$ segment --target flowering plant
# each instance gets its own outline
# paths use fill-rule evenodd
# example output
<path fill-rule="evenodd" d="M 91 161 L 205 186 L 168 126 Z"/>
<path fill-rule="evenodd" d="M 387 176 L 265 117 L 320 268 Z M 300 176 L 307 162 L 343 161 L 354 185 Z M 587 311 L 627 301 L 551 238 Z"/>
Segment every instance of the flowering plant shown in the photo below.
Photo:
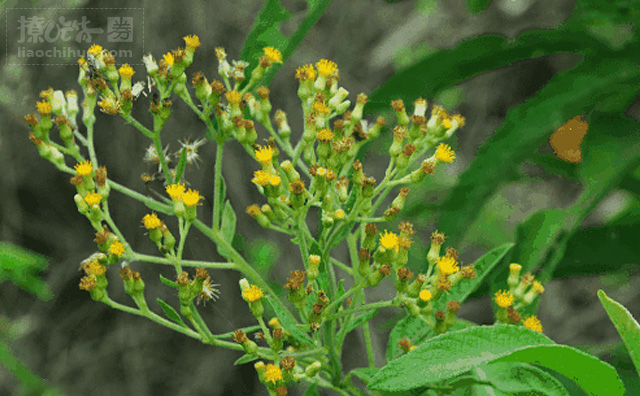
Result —
<path fill-rule="evenodd" d="M 246 62 L 229 62 L 223 48 L 216 49 L 219 79 L 210 80 L 201 73 L 193 73 L 190 86 L 185 72 L 200 45 L 198 36 L 184 36 L 185 46 L 164 54 L 158 62 L 152 55 L 145 56 L 146 77 L 133 83 L 134 69 L 127 64 L 116 67 L 116 58 L 96 44 L 78 61 L 82 103 L 75 91 L 44 90 L 37 105 L 37 114 L 24 117 L 32 131 L 30 138 L 42 156 L 71 177 L 77 209 L 94 226 L 98 251 L 83 262 L 80 288 L 89 292 L 92 299 L 124 312 L 139 315 L 209 345 L 232 349 L 242 354 L 237 363 L 254 362 L 257 375 L 271 395 L 285 395 L 297 383 L 306 383 L 311 394 L 320 386 L 346 396 L 375 392 L 412 392 L 416 394 L 459 394 L 470 389 L 507 389 L 513 384 L 562 392 L 563 386 L 553 375 L 530 363 L 563 373 L 594 393 L 608 386 L 616 395 L 621 386 L 612 368 L 599 361 L 592 362 L 606 379 L 605 385 L 580 372 L 558 364 L 555 353 L 578 363 L 593 359 L 576 350 L 558 345 L 542 334 L 542 326 L 536 315 L 522 315 L 544 291 L 544 286 L 517 263 L 510 264 L 506 288 L 495 293 L 496 316 L 495 326 L 478 326 L 456 317 L 460 306 L 512 247 L 512 243 L 500 246 L 470 265 L 461 266 L 456 249 L 445 246 L 445 234 L 434 230 L 423 271 L 415 275 L 407 266 L 415 232 L 409 220 L 391 225 L 404 208 L 411 187 L 426 182 L 432 174 L 455 159 L 455 152 L 444 142 L 465 125 L 465 119 L 433 104 L 429 113 L 426 99 L 417 99 L 409 111 L 401 99 L 392 101 L 394 117 L 388 165 L 380 182 L 365 173 L 363 147 L 380 136 L 388 121 L 381 117 L 368 123 L 363 115 L 368 96 L 359 94 L 353 107 L 347 90 L 339 86 L 339 68 L 327 59 L 296 69 L 303 117 L 300 128 L 291 127 L 286 113 L 272 110 L 269 88 L 258 84 L 274 65 L 283 61 L 281 52 L 273 47 L 264 48 L 257 66 L 248 74 Z M 299 267 L 287 280 L 280 296 L 233 245 L 237 216 L 225 193 L 222 157 L 226 144 L 240 144 L 256 164 L 252 182 L 267 202 L 250 206 L 245 210 L 261 227 L 289 236 L 300 249 Z M 157 164 L 164 191 L 145 195 L 111 180 L 94 147 L 95 109 L 120 118 L 151 141 L 145 158 Z M 200 314 L 197 302 L 222 300 L 209 271 L 234 270 L 242 274 L 238 290 L 256 322 L 227 333 L 213 334 Z M 159 255 L 139 254 L 110 215 L 109 196 L 114 191 L 146 204 L 150 211 L 140 220 Z M 171 154 L 162 142 L 163 127 L 172 114 L 172 100 L 182 100 L 204 124 L 204 139 L 183 143 L 181 151 Z M 211 223 L 204 221 L 198 209 L 204 198 L 197 188 L 187 187 L 189 167 L 199 160 L 198 148 L 208 141 L 216 145 Z M 175 280 L 160 276 L 160 282 L 176 291 L 179 310 L 159 299 L 164 317 L 153 311 L 145 299 L 145 282 L 135 268 L 140 263 L 166 264 L 175 267 Z M 385 367 L 376 367 L 369 321 L 382 309 L 390 306 L 407 313 L 391 332 Z M 347 335 L 356 330 L 362 331 L 369 367 L 343 373 L 341 356 Z M 184 260 L 183 253 L 193 227 L 212 241 L 225 261 Z M 146 81 L 154 94 L 149 108 L 153 125 L 145 126 L 131 114 Z M 125 290 L 135 305 L 116 302 L 109 296 L 106 272 L 119 268 Z M 367 293 L 386 279 L 394 284 L 395 295 L 388 299 L 367 302 Z M 335 257 L 335 249 L 345 244 L 349 252 L 347 263 Z M 311 232 L 310 213 L 318 213 L 317 232 Z M 539 380 L 526 386 L 512 379 L 519 376 Z M 171 230 L 165 220 L 176 216 L 178 228 Z M 258 145 L 259 135 L 268 134 L 267 145 Z M 512 373 L 511 379 L 499 377 L 502 372 Z M 357 377 L 368 387 L 358 386 Z M 256 343 L 250 336 L 260 334 Z"/>

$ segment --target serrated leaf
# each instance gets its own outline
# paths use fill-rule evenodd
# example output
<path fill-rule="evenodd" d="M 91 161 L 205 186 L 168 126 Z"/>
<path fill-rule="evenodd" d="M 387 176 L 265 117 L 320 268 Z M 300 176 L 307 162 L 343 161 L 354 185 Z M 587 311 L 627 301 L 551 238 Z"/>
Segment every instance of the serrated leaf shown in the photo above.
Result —
<path fill-rule="evenodd" d="M 474 395 L 491 395 L 490 391 L 498 391 L 513 396 L 569 396 L 570 394 L 560 382 L 552 376 L 543 370 L 529 364 L 520 363 L 494 362 L 487 365 L 481 366 L 471 371 L 475 378 L 489 385 L 476 385 L 472 387 Z M 482 389 L 487 386 L 491 389 L 488 392 Z"/>
<path fill-rule="evenodd" d="M 365 368 L 357 368 L 349 372 L 349 375 L 354 376 L 358 378 L 364 382 L 366 384 L 368 384 L 372 377 L 376 374 L 379 369 L 377 368 L 363 367 Z"/>
<path fill-rule="evenodd" d="M 367 387 L 373 390 L 394 391 L 404 391 L 426 386 L 453 378 L 481 364 L 485 364 L 511 354 L 517 349 L 538 345 L 549 345 L 555 343 L 542 334 L 521 327 L 506 325 L 498 326 L 479 326 L 437 336 L 426 341 L 409 353 L 390 362 L 378 371 Z"/>
<path fill-rule="evenodd" d="M 178 288 L 178 284 L 175 282 L 166 278 L 161 274 L 159 276 L 162 283 L 170 287 L 174 288 Z"/>
<path fill-rule="evenodd" d="M 615 369 L 610 365 L 592 356 L 566 345 L 542 345 L 518 350 L 496 361 L 503 362 L 524 362 L 539 365 L 556 371 L 571 379 L 590 395 L 623 396 L 625 392 L 624 387 Z"/>
<path fill-rule="evenodd" d="M 240 365 L 245 364 L 256 360 L 260 357 L 258 355 L 254 354 L 246 354 L 238 358 L 234 363 L 234 365 Z"/>
<path fill-rule="evenodd" d="M 40 299 L 46 301 L 52 298 L 53 294 L 49 286 L 37 274 L 47 268 L 47 259 L 43 256 L 37 254 L 7 242 L 0 242 L 0 284 L 7 280 L 24 290 L 36 295 Z"/>
<path fill-rule="evenodd" d="M 302 344 L 313 348 L 314 344 L 308 336 L 297 327 L 295 323 L 291 317 L 281 310 L 280 305 L 276 303 L 272 300 L 278 297 L 272 296 L 267 296 L 267 299 L 272 307 L 276 315 L 280 321 L 282 325 L 292 336 L 296 340 Z"/>
<path fill-rule="evenodd" d="M 159 298 L 157 298 L 157 301 L 160 306 L 167 317 L 174 322 L 181 325 L 185 327 L 187 327 L 176 310 L 167 303 L 162 300 Z"/>
<path fill-rule="evenodd" d="M 640 326 L 627 309 L 623 305 L 608 297 L 603 290 L 598 290 L 597 294 L 610 319 L 614 325 L 628 350 L 637 372 L 640 373 Z"/>

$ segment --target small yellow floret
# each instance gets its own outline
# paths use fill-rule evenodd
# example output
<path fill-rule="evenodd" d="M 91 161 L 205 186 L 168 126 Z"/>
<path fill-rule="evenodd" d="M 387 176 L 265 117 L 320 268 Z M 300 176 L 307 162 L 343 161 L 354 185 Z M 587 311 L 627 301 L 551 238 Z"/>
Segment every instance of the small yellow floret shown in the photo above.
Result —
<path fill-rule="evenodd" d="M 279 381 L 282 380 L 282 373 L 281 369 L 273 364 L 272 365 L 271 363 L 266 365 L 265 370 L 265 381 L 274 383 L 274 384 Z"/>
<path fill-rule="evenodd" d="M 269 326 L 273 328 L 280 327 L 280 323 L 277 317 L 275 317 L 268 321 Z"/>
<path fill-rule="evenodd" d="M 237 104 L 241 102 L 242 96 L 239 91 L 236 90 L 232 90 L 225 93 L 225 96 L 227 100 L 230 104 Z"/>
<path fill-rule="evenodd" d="M 102 199 L 102 194 L 90 192 L 85 195 L 84 199 L 87 204 L 91 206 L 96 205 L 100 203 Z"/>
<path fill-rule="evenodd" d="M 265 47 L 264 49 L 264 53 L 268 58 L 270 62 L 275 63 L 282 63 L 282 56 L 281 52 L 277 49 L 272 47 Z"/>
<path fill-rule="evenodd" d="M 269 180 L 269 184 L 276 187 L 280 185 L 281 183 L 281 179 L 279 176 L 275 175 L 270 175 Z"/>
<path fill-rule="evenodd" d="M 88 50 L 88 53 L 96 57 L 102 53 L 103 49 L 104 48 L 97 44 L 93 44 Z"/>
<path fill-rule="evenodd" d="M 323 142 L 328 142 L 332 140 L 334 136 L 334 133 L 329 129 L 321 129 L 321 130 L 317 132 L 317 139 Z"/>
<path fill-rule="evenodd" d="M 451 118 L 444 118 L 442 122 L 444 127 L 447 129 L 451 128 L 452 126 Z"/>
<path fill-rule="evenodd" d="M 420 291 L 419 296 L 420 300 L 427 302 L 427 301 L 431 300 L 432 296 L 431 292 L 428 290 L 424 289 Z"/>
<path fill-rule="evenodd" d="M 543 294 L 545 289 L 543 285 L 539 282 L 538 281 L 534 281 L 532 285 L 532 289 L 535 293 L 539 295 Z"/>
<path fill-rule="evenodd" d="M 259 300 L 264 297 L 264 295 L 262 291 L 259 287 L 255 285 L 251 285 L 250 287 L 242 291 L 242 295 L 245 300 L 249 302 L 255 302 Z"/>
<path fill-rule="evenodd" d="M 184 184 L 180 183 L 175 183 L 177 184 L 172 184 L 165 187 L 167 193 L 172 199 L 180 201 L 185 192 L 185 188 Z"/>
<path fill-rule="evenodd" d="M 168 64 L 167 65 L 171 66 L 173 65 L 175 60 L 173 55 L 172 52 L 169 52 L 163 55 L 163 57 L 164 61 Z"/>
<path fill-rule="evenodd" d="M 442 275 L 446 276 L 450 275 L 459 271 L 458 263 L 456 262 L 455 258 L 448 256 L 439 257 L 437 261 L 439 271 Z"/>
<path fill-rule="evenodd" d="M 380 243 L 383 248 L 388 249 L 395 249 L 397 252 L 399 249 L 399 243 L 397 234 L 384 230 L 384 234 L 381 234 L 380 239 Z"/>
<path fill-rule="evenodd" d="M 246 212 L 248 214 L 252 216 L 253 217 L 259 213 L 261 213 L 261 210 L 259 206 L 254 204 L 247 207 Z"/>
<path fill-rule="evenodd" d="M 133 68 L 127 63 L 123 64 L 118 70 L 119 73 L 122 79 L 131 79 L 133 75 L 135 72 Z"/>
<path fill-rule="evenodd" d="M 508 291 L 498 291 L 495 295 L 495 300 L 497 305 L 502 308 L 506 308 L 512 305 L 514 301 L 514 296 Z"/>
<path fill-rule="evenodd" d="M 99 261 L 94 261 L 90 262 L 86 272 L 90 275 L 101 275 L 105 273 L 106 271 L 106 267 L 98 262 Z"/>
<path fill-rule="evenodd" d="M 183 39 L 185 41 L 187 49 L 193 49 L 193 50 L 197 49 L 200 45 L 200 40 L 198 36 L 196 35 L 191 35 L 187 36 L 184 36 Z"/>
<path fill-rule="evenodd" d="M 509 267 L 510 271 L 518 272 L 521 271 L 522 267 L 520 264 L 515 263 L 511 263 Z"/>
<path fill-rule="evenodd" d="M 38 113 L 41 115 L 50 115 L 52 111 L 52 108 L 51 104 L 47 101 L 43 100 L 36 103 Z"/>
<path fill-rule="evenodd" d="M 535 316 L 531 316 L 524 321 L 524 326 L 529 329 L 539 332 L 543 332 L 543 328 L 541 323 L 539 319 L 534 315 Z"/>
<path fill-rule="evenodd" d="M 321 59 L 320 61 L 316 63 L 316 67 L 318 71 L 319 74 L 325 77 L 329 77 L 337 71 L 337 67 L 336 63 L 333 62 L 326 59 Z"/>
<path fill-rule="evenodd" d="M 261 170 L 259 170 L 254 172 L 254 177 L 252 180 L 252 182 L 261 186 L 267 186 L 270 182 L 270 176 L 271 176 L 268 172 Z"/>
<path fill-rule="evenodd" d="M 321 102 L 314 102 L 313 107 L 314 111 L 320 114 L 328 114 L 330 111 L 329 107 L 325 104 Z"/>
<path fill-rule="evenodd" d="M 308 65 L 301 66 L 297 68 L 296 73 L 296 79 L 301 80 L 309 80 L 314 81 L 317 75 L 317 73 L 315 69 L 312 64 L 306 64 Z"/>
<path fill-rule="evenodd" d="M 109 252 L 119 257 L 121 257 L 125 252 L 125 248 L 123 243 L 119 241 L 114 241 L 109 247 Z"/>
<path fill-rule="evenodd" d="M 267 166 L 271 164 L 273 156 L 273 150 L 271 147 L 267 146 L 259 146 L 255 151 L 256 160 L 262 164 L 263 165 Z"/>
<path fill-rule="evenodd" d="M 439 144 L 436 150 L 435 157 L 438 161 L 443 162 L 452 163 L 455 158 L 455 154 L 453 150 L 449 145 L 442 143 L 440 144 Z"/>
<path fill-rule="evenodd" d="M 334 216 L 338 219 L 343 219 L 345 217 L 345 213 L 343 209 L 339 209 L 334 212 Z"/>
<path fill-rule="evenodd" d="M 87 176 L 91 174 L 93 170 L 91 161 L 87 160 L 86 161 L 76 164 L 74 167 L 75 170 L 77 175 L 83 176 Z"/>
<path fill-rule="evenodd" d="M 189 189 L 189 190 L 185 192 L 182 196 L 182 200 L 185 205 L 188 206 L 194 206 L 198 205 L 200 200 L 204 199 L 197 190 L 195 190 Z"/>
<path fill-rule="evenodd" d="M 313 254 L 309 255 L 309 262 L 315 265 L 319 265 L 321 261 L 321 257 L 318 255 Z"/>
<path fill-rule="evenodd" d="M 149 230 L 155 229 L 162 226 L 162 221 L 157 217 L 158 216 L 154 213 L 150 214 L 146 214 L 143 218 L 142 221 L 144 225 L 145 228 Z"/>

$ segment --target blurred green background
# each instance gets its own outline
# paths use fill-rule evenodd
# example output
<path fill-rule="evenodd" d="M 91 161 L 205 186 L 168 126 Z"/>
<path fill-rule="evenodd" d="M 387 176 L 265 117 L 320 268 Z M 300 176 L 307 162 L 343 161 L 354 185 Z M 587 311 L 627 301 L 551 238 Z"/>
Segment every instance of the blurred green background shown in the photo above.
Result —
<path fill-rule="evenodd" d="M 518 243 L 505 263 L 513 260 L 549 282 L 538 311 L 547 335 L 558 342 L 579 346 L 616 366 L 632 394 L 640 393 L 636 372 L 595 294 L 600 287 L 640 317 L 638 264 L 640 225 L 639 115 L 640 47 L 637 33 L 640 2 L 497 0 L 433 0 L 267 1 L 277 11 L 256 21 L 264 2 L 256 0 L 229 1 L 0 1 L 0 14 L 8 25 L 19 15 L 79 19 L 84 16 L 104 24 L 106 16 L 97 7 L 144 9 L 143 41 L 136 35 L 135 50 L 157 56 L 183 44 L 182 35 L 197 34 L 203 43 L 187 73 L 201 71 L 212 80 L 218 67 L 212 50 L 223 45 L 231 59 L 239 59 L 252 26 L 262 26 L 263 36 L 252 36 L 256 48 L 293 35 L 311 11 L 328 3 L 325 13 L 301 40 L 274 78 L 270 88 L 273 106 L 287 111 L 295 135 L 301 125 L 295 67 L 327 57 L 340 66 L 341 84 L 354 96 L 362 91 L 370 95 L 369 112 L 387 112 L 389 101 L 401 96 L 408 106 L 420 95 L 466 117 L 467 124 L 453 139 L 457 160 L 411 193 L 404 218 L 414 222 L 417 233 L 409 264 L 415 272 L 422 269 L 429 234 L 437 228 L 449 235 L 448 244 L 457 248 L 464 263 L 471 263 L 488 250 L 508 241 Z M 46 89 L 78 89 L 75 59 L 64 60 L 70 65 L 33 64 L 17 66 L 18 32 L 8 30 L 0 64 L 0 239 L 0 313 L 0 354 L 5 365 L 20 360 L 27 370 L 0 369 L 0 395 L 40 393 L 39 376 L 68 395 L 263 395 L 252 365 L 232 366 L 239 354 L 206 346 L 145 320 L 108 309 L 78 289 L 80 262 L 96 250 L 91 226 L 76 211 L 69 179 L 39 157 L 29 140 L 23 114 L 34 113 L 39 91 Z M 254 169 L 240 145 L 229 144 L 223 169 L 233 207 L 239 212 L 237 245 L 276 284 L 283 284 L 289 271 L 301 268 L 296 255 L 285 254 L 293 245 L 284 237 L 258 228 L 250 217 L 242 214 L 246 205 L 263 201 L 249 181 Z M 141 192 L 162 187 L 156 182 L 146 187 L 139 175 L 155 170 L 141 161 L 148 143 L 136 131 L 117 118 L 98 113 L 96 142 L 98 157 L 108 166 L 110 178 Z M 219 271 L 211 274 L 223 297 L 201 310 L 215 334 L 252 323 L 245 303 L 238 297 L 237 274 Z M 138 221 L 147 211 L 114 192 L 110 201 L 114 219 L 131 243 L 145 253 L 156 253 Z M 179 140 L 203 137 L 203 127 L 185 105 L 176 101 L 163 142 L 177 149 Z M 210 144 L 200 148 L 202 164 L 188 173 L 189 182 L 211 200 L 214 149 Z M 135 263 L 148 285 L 148 300 L 173 300 L 173 293 L 154 281 L 160 273 L 171 277 L 170 269 Z M 387 310 L 376 317 L 373 327 L 382 365 L 387 332 L 402 313 Z M 461 317 L 480 323 L 492 323 L 491 301 L 485 297 L 463 305 Z M 186 258 L 216 260 L 216 249 L 194 231 L 187 245 Z M 384 171 L 388 135 L 372 147 L 364 165 L 377 179 Z M 363 366 L 366 360 L 356 334 L 343 356 L 346 369 Z M 118 301 L 128 301 L 115 271 L 109 293 Z M 504 272 L 495 275 L 477 297 L 499 288 L 506 279 Z M 370 299 L 392 295 L 393 285 L 382 283 Z M 46 49 L 51 43 L 39 43 L 33 48 Z M 552 133 L 572 118 L 551 140 Z M 28 250 L 27 257 L 14 246 Z M 283 22 L 273 25 L 278 14 Z"/>

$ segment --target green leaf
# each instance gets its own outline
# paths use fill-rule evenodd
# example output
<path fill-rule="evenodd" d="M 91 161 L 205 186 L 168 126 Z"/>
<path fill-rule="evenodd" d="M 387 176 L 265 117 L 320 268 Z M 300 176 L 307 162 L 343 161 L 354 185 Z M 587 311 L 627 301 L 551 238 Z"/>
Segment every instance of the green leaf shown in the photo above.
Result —
<path fill-rule="evenodd" d="M 378 371 L 367 387 L 373 390 L 394 391 L 404 391 L 425 386 L 450 379 L 471 369 L 481 364 L 487 363 L 512 354 L 518 349 L 538 345 L 548 345 L 555 344 L 552 340 L 541 334 L 522 327 L 506 325 L 498 326 L 479 326 L 437 336 L 428 340 L 409 353 L 390 362 Z"/>
<path fill-rule="evenodd" d="M 38 273 L 47 269 L 47 258 L 7 242 L 0 242 L 0 284 L 7 280 L 24 290 L 36 295 L 40 299 L 46 301 L 53 297 L 53 293 L 47 284 L 39 277 Z"/>
<path fill-rule="evenodd" d="M 482 283 L 484 279 L 491 271 L 495 266 L 501 262 L 505 256 L 514 245 L 513 243 L 506 243 L 488 252 L 476 261 L 473 263 L 476 273 L 476 277 L 471 279 L 465 279 L 458 285 L 454 288 L 450 292 L 446 299 L 440 298 L 436 305 L 436 309 L 442 309 L 446 305 L 448 301 L 456 300 L 462 305 L 467 299 Z"/>
<path fill-rule="evenodd" d="M 610 365 L 592 356 L 566 345 L 542 345 L 518 350 L 498 360 L 502 362 L 524 362 L 539 365 L 557 371 L 575 382 L 590 395 L 624 396 L 624 387 L 615 369 Z"/>
<path fill-rule="evenodd" d="M 238 358 L 234 363 L 234 365 L 240 365 L 245 364 L 256 360 L 260 357 L 258 355 L 254 354 L 246 354 Z"/>
<path fill-rule="evenodd" d="M 640 326 L 627 309 L 623 305 L 608 297 L 603 290 L 598 290 L 597 294 L 610 319 L 614 325 L 627 348 L 638 373 L 640 373 Z"/>
<path fill-rule="evenodd" d="M 489 6 L 491 2 L 491 0 L 467 0 L 466 5 L 468 11 L 472 14 L 478 14 L 484 12 Z"/>
<path fill-rule="evenodd" d="M 230 244 L 232 243 L 235 235 L 236 225 L 236 217 L 235 212 L 232 207 L 230 201 L 227 200 L 225 203 L 222 215 L 221 224 L 221 236 Z M 218 246 L 219 253 L 224 257 L 228 257 L 228 255 L 224 248 Z"/>
<path fill-rule="evenodd" d="M 162 283 L 170 287 L 174 288 L 178 288 L 178 284 L 175 282 L 166 278 L 161 274 L 159 276 Z"/>
<path fill-rule="evenodd" d="M 568 396 L 569 394 L 563 385 L 554 377 L 543 370 L 529 364 L 521 363 L 493 362 L 487 365 L 481 366 L 471 371 L 476 379 L 483 382 L 483 385 L 473 385 L 473 395 L 491 395 L 491 391 L 503 392 L 507 395 L 516 396 Z M 489 391 L 481 390 L 485 387 L 489 387 Z"/>
<path fill-rule="evenodd" d="M 366 384 L 368 384 L 373 376 L 376 374 L 379 369 L 377 368 L 363 367 L 365 368 L 358 368 L 353 370 L 349 372 L 348 376 L 354 376 L 358 378 L 364 382 Z"/>
<path fill-rule="evenodd" d="M 174 322 L 183 326 L 183 327 L 187 327 L 176 310 L 171 306 L 170 305 L 159 298 L 157 298 L 157 301 L 160 306 L 167 317 Z"/>
<path fill-rule="evenodd" d="M 397 358 L 405 353 L 403 349 L 399 345 L 399 341 L 404 338 L 408 338 L 413 346 L 417 346 L 426 340 L 436 336 L 435 331 L 419 318 L 411 316 L 407 316 L 398 322 L 389 335 L 386 357 L 388 362 Z M 477 325 L 475 323 L 459 318 L 457 318 L 455 323 L 452 328 L 447 331 L 451 332 L 460 330 Z"/>
<path fill-rule="evenodd" d="M 274 302 L 273 299 L 278 298 L 274 296 L 268 296 L 266 297 L 273 309 L 276 315 L 280 321 L 282 325 L 292 336 L 296 340 L 302 344 L 308 346 L 313 347 L 314 343 L 309 339 L 308 335 L 301 331 L 296 325 L 292 317 L 281 310 L 280 305 Z"/>
<path fill-rule="evenodd" d="M 515 171 L 519 165 L 547 141 L 549 134 L 567 120 L 577 115 L 591 111 L 613 97 L 625 97 L 606 104 L 608 108 L 616 107 L 620 110 L 624 110 L 637 94 L 637 86 L 640 81 L 640 67 L 625 60 L 609 58 L 590 64 L 585 63 L 571 70 L 558 74 L 532 98 L 521 105 L 509 111 L 504 122 L 479 150 L 469 169 L 459 177 L 459 181 L 445 202 L 442 216 L 439 220 L 439 226 L 452 241 L 458 241 L 469 223 L 474 220 L 484 204 L 503 182 L 515 178 Z M 589 140 L 590 135 L 598 135 L 590 130 L 584 142 Z M 623 151 L 628 153 L 634 147 L 628 147 Z M 600 168 L 605 161 L 599 161 Z"/>
<path fill-rule="evenodd" d="M 465 40 L 459 43 L 456 47 L 435 52 L 409 68 L 401 70 L 372 92 L 365 108 L 366 113 L 378 112 L 387 108 L 392 99 L 403 98 L 407 104 L 419 97 L 433 98 L 440 92 L 470 78 L 487 71 L 510 65 L 520 60 L 545 56 L 557 53 L 589 53 L 599 50 L 606 50 L 605 46 L 581 32 L 573 32 L 566 30 L 533 30 L 521 34 L 514 41 L 499 35 L 486 35 Z"/>

